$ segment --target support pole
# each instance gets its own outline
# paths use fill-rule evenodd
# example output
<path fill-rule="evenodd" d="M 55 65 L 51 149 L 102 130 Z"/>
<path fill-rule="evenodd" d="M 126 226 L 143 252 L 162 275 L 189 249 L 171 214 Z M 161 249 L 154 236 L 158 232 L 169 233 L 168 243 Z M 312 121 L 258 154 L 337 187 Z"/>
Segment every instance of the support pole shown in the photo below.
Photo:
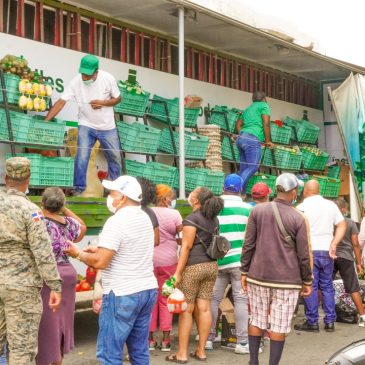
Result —
<path fill-rule="evenodd" d="M 179 187 L 179 199 L 186 199 L 185 188 L 185 137 L 184 133 L 185 131 L 184 108 L 184 48 L 184 8 L 180 7 L 178 8 L 179 30 Z"/>

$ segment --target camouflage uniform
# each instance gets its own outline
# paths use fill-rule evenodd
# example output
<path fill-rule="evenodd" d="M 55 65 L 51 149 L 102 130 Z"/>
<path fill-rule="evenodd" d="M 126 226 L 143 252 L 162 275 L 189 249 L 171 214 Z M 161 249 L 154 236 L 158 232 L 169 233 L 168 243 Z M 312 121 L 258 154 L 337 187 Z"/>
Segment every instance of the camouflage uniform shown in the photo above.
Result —
<path fill-rule="evenodd" d="M 9 365 L 28 365 L 33 363 L 37 351 L 38 329 L 42 311 L 42 305 L 40 291 L 44 281 L 52 291 L 61 292 L 61 282 L 51 246 L 51 241 L 43 221 L 43 215 L 37 206 L 28 200 L 25 194 L 14 189 L 0 190 L 0 355 L 7 339 L 9 346 Z M 20 158 L 12 158 L 6 161 L 6 175 L 14 180 L 22 180 L 30 175 L 30 164 L 28 159 Z"/>

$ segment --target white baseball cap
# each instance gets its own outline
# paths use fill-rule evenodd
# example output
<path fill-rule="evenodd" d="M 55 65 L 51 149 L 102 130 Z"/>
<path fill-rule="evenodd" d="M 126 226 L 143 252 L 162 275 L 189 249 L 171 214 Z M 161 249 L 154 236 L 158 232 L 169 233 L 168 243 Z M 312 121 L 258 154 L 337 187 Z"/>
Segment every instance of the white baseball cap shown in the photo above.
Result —
<path fill-rule="evenodd" d="M 102 184 L 106 189 L 120 192 L 121 193 L 129 198 L 134 201 L 139 202 L 142 200 L 142 190 L 140 185 L 136 178 L 128 175 L 124 175 L 119 177 L 114 181 L 104 180 L 103 179 Z"/>
<path fill-rule="evenodd" d="M 304 186 L 304 185 L 303 181 L 297 178 L 294 174 L 290 173 L 284 173 L 277 177 L 276 182 L 276 186 L 281 186 L 284 190 L 286 192 L 290 191 L 298 187 L 299 186 Z"/>

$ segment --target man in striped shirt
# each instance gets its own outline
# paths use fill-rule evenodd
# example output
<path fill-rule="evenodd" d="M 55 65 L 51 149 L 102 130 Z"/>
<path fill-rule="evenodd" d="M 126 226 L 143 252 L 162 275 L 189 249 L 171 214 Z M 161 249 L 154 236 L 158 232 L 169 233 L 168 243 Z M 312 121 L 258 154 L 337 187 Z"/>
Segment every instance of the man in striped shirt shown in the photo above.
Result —
<path fill-rule="evenodd" d="M 207 349 L 213 349 L 213 343 L 216 331 L 215 326 L 217 318 L 219 305 L 223 297 L 227 286 L 231 283 L 235 309 L 236 330 L 237 342 L 235 352 L 239 354 L 244 354 L 249 353 L 248 338 L 248 299 L 247 294 L 242 293 L 241 282 L 240 261 L 247 222 L 252 206 L 243 202 L 240 193 L 242 189 L 242 179 L 239 175 L 231 174 L 226 177 L 224 184 L 224 194 L 221 196 L 224 201 L 224 208 L 218 217 L 220 225 L 220 233 L 230 241 L 231 245 L 231 249 L 224 258 L 218 260 L 219 271 L 213 294 L 211 306 L 212 316 L 212 328 L 206 346 Z"/>

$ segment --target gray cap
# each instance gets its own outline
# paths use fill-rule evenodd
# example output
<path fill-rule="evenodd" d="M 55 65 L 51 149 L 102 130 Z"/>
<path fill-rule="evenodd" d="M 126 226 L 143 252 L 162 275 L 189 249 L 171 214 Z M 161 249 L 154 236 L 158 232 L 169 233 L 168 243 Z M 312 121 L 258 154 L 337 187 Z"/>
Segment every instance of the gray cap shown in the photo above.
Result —
<path fill-rule="evenodd" d="M 298 187 L 298 186 L 302 186 L 304 185 L 303 181 L 298 179 L 294 174 L 290 173 L 284 173 L 277 177 L 276 182 L 276 186 L 281 186 L 285 191 L 286 192 L 290 191 Z"/>

